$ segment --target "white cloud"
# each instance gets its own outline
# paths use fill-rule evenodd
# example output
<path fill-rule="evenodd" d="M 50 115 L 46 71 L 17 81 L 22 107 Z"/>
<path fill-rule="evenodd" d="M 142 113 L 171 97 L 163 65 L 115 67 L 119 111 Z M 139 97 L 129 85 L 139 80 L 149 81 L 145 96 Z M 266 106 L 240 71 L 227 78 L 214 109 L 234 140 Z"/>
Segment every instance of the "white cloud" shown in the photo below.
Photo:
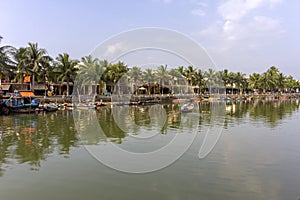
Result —
<path fill-rule="evenodd" d="M 246 48 L 257 48 L 266 43 L 280 38 L 284 32 L 282 28 L 281 21 L 275 18 L 263 16 L 258 14 L 259 13 L 265 14 L 266 9 L 274 6 L 283 0 L 228 0 L 220 4 L 217 9 L 220 19 L 205 29 L 200 31 L 199 35 L 207 40 L 212 40 L 211 45 L 214 46 L 213 49 L 218 49 L 224 51 L 238 46 Z"/>
<path fill-rule="evenodd" d="M 204 8 L 206 8 L 208 6 L 205 2 L 201 1 L 192 1 L 192 4 L 195 4 L 197 8 L 193 9 L 192 9 L 190 13 L 195 16 L 199 16 L 201 17 L 206 15 L 206 11 L 205 13 Z"/>
<path fill-rule="evenodd" d="M 104 51 L 103 56 L 106 58 L 104 59 L 108 59 L 108 60 L 113 58 L 120 54 L 128 49 L 125 44 L 124 44 L 120 42 L 106 46 Z"/>
<path fill-rule="evenodd" d="M 258 8 L 264 7 L 265 6 L 272 7 L 281 2 L 283 1 L 281 0 L 230 0 L 226 1 L 218 7 L 218 11 L 224 20 L 232 20 L 236 21 L 240 20 L 252 11 Z"/>

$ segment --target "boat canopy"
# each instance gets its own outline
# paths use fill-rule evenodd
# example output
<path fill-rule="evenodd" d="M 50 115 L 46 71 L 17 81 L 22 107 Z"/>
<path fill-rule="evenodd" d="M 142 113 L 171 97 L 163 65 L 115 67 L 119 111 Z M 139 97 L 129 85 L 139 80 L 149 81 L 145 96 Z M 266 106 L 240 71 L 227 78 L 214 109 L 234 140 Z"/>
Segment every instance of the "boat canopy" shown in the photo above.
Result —
<path fill-rule="evenodd" d="M 22 97 L 34 97 L 35 96 L 33 92 L 29 91 L 24 92 L 24 91 L 20 92 L 19 92 Z"/>
<path fill-rule="evenodd" d="M 8 91 L 9 90 L 11 85 L 9 84 L 5 85 L 7 84 L 3 85 L 0 85 L 0 87 L 1 87 L 3 91 Z"/>

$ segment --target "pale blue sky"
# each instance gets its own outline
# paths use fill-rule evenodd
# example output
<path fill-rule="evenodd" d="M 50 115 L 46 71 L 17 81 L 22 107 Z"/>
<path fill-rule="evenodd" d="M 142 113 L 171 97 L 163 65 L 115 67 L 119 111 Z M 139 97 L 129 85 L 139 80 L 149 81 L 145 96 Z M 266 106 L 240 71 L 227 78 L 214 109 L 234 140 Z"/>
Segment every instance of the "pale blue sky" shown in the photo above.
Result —
<path fill-rule="evenodd" d="M 74 58 L 79 59 L 83 56 L 87 55 L 100 43 L 111 36 L 130 29 L 145 27 L 161 27 L 176 30 L 191 37 L 200 43 L 208 52 L 220 69 L 228 68 L 233 71 L 242 71 L 248 74 L 254 72 L 263 72 L 273 64 L 286 74 L 292 74 L 295 78 L 300 79 L 300 44 L 300 11 L 300 0 L 217 0 L 213 1 L 205 0 L 175 0 L 95 1 L 90 0 L 82 1 L 61 0 L 43 1 L 1 0 L 0 5 L 0 34 L 3 38 L 1 45 L 8 44 L 18 47 L 27 45 L 28 42 L 38 42 L 40 47 L 46 48 L 51 56 L 56 57 L 58 53 L 68 52 Z"/>

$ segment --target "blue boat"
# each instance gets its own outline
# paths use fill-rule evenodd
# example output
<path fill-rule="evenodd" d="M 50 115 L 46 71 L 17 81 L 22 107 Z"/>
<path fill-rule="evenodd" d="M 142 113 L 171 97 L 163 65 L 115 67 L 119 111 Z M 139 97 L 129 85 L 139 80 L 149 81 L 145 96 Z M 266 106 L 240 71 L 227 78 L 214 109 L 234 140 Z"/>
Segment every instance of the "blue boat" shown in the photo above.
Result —
<path fill-rule="evenodd" d="M 25 92 L 20 92 L 16 94 L 15 94 L 8 99 L 7 99 L 5 103 L 10 112 L 15 113 L 32 113 L 36 111 L 38 109 L 39 105 L 39 104 L 37 99 L 34 99 L 35 96 L 33 92 L 27 91 Z"/>

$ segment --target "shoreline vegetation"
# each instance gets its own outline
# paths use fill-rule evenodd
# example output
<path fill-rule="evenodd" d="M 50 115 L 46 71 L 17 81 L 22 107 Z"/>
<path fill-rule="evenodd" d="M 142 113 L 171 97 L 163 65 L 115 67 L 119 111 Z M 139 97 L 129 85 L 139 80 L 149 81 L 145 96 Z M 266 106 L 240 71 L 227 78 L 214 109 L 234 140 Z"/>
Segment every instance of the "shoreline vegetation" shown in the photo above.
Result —
<path fill-rule="evenodd" d="M 55 59 L 49 56 L 46 50 L 38 47 L 38 43 L 29 43 L 28 46 L 17 48 L 10 46 L 0 46 L 0 95 L 10 94 L 15 90 L 31 90 L 36 94 L 41 101 L 48 99 L 47 101 L 67 101 L 73 92 L 75 79 L 85 86 L 79 89 L 88 95 L 92 93 L 96 95 L 96 100 L 107 102 L 111 100 L 110 94 L 117 92 L 120 94 L 131 94 L 132 98 L 137 101 L 144 99 L 144 101 L 153 100 L 180 99 L 180 96 L 191 97 L 200 100 L 206 100 L 214 94 L 219 93 L 224 94 L 226 99 L 237 99 L 242 98 L 247 100 L 256 99 L 286 99 L 299 97 L 300 82 L 296 80 L 290 75 L 286 75 L 280 71 L 277 67 L 273 66 L 268 69 L 263 73 L 253 73 L 248 76 L 242 72 L 231 72 L 227 69 L 216 71 L 212 69 L 208 69 L 204 71 L 194 66 L 186 66 L 170 67 L 166 65 L 161 65 L 154 69 L 147 69 L 143 71 L 140 67 L 136 66 L 129 67 L 124 63 L 120 61 L 113 63 L 95 58 L 90 55 L 81 58 L 81 60 L 71 59 L 68 53 L 59 54 Z M 120 87 L 120 80 L 126 78 L 126 87 L 123 87 L 122 92 L 118 91 Z M 96 82 L 91 83 L 91 80 L 98 80 L 97 84 Z M 0 43 L 2 38 L 0 35 Z"/>

